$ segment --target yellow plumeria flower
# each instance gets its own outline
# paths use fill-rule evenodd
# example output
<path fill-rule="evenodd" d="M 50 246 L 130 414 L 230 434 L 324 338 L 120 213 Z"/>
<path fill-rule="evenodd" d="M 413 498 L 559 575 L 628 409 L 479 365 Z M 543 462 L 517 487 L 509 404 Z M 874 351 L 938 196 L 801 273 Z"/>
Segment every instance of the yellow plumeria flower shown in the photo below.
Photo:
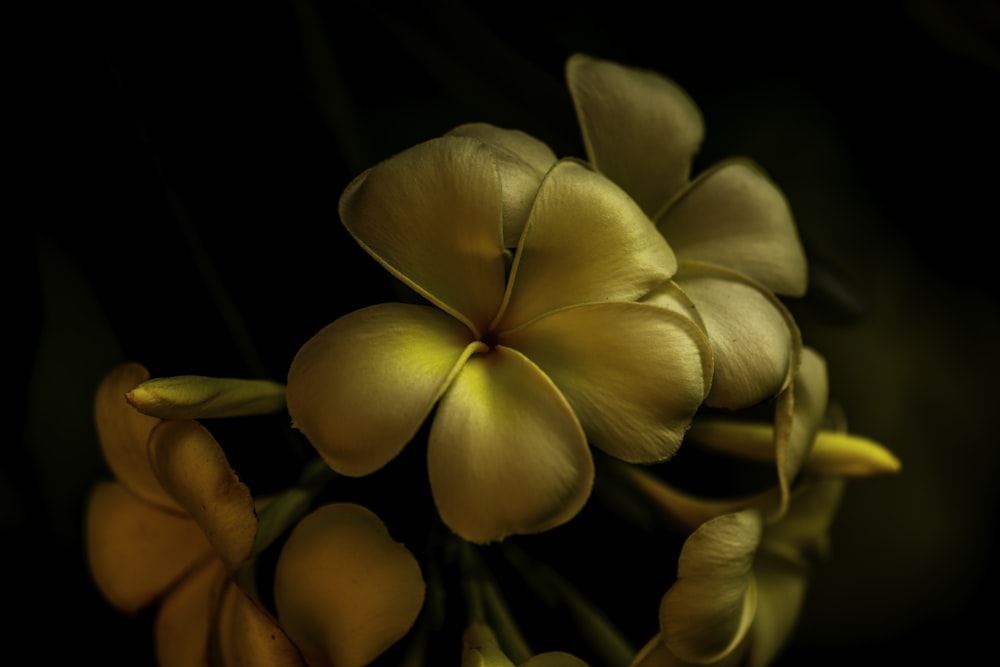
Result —
<path fill-rule="evenodd" d="M 364 172 L 347 187 L 339 204 L 342 221 L 361 246 L 390 272 L 429 303 L 385 303 L 353 312 L 325 327 L 302 347 L 291 364 L 287 385 L 288 408 L 294 422 L 334 470 L 352 477 L 369 474 L 394 459 L 432 413 L 427 456 L 431 490 L 442 520 L 462 538 L 480 543 L 548 529 L 573 518 L 590 496 L 594 472 L 588 441 L 616 458 L 637 462 L 661 461 L 673 455 L 708 389 L 712 370 L 708 341 L 694 320 L 671 309 L 633 302 L 673 275 L 674 254 L 648 218 L 620 188 L 578 161 L 557 161 L 543 176 L 519 159 L 528 136 L 494 129 L 491 139 L 453 134 L 417 145 Z M 516 231 L 517 243 L 511 260 L 508 245 Z"/>
<path fill-rule="evenodd" d="M 587 663 L 569 653 L 558 651 L 545 652 L 531 656 L 519 664 L 515 664 L 502 650 L 495 634 L 490 626 L 482 622 L 474 621 L 468 624 L 463 635 L 463 646 L 461 667 L 588 667 Z"/>
<path fill-rule="evenodd" d="M 843 479 L 816 478 L 796 490 L 788 512 L 776 523 L 764 523 L 763 514 L 753 507 L 721 515 L 707 521 L 689 536 L 678 560 L 678 578 L 663 597 L 660 607 L 660 632 L 637 655 L 632 667 L 687 667 L 695 665 L 762 667 L 770 664 L 785 645 L 795 627 L 817 558 L 825 554 L 829 528 L 844 487 Z"/>
<path fill-rule="evenodd" d="M 757 165 L 746 159 L 725 160 L 690 181 L 691 164 L 704 136 L 704 123 L 698 107 L 678 85 L 657 73 L 577 54 L 567 60 L 566 75 L 581 127 L 587 155 L 596 168 L 626 190 L 655 222 L 676 253 L 678 267 L 673 279 L 695 303 L 711 341 L 715 363 L 714 381 L 706 402 L 709 406 L 730 409 L 750 407 L 778 394 L 789 383 L 797 367 L 801 338 L 795 320 L 775 295 L 801 296 L 807 288 L 806 259 L 785 197 Z"/>
<path fill-rule="evenodd" d="M 97 483 L 86 507 L 86 545 L 89 569 L 97 586 L 110 604 L 130 615 L 158 602 L 155 626 L 155 645 L 158 662 L 165 667 L 217 664 L 276 665 L 304 665 L 298 651 L 277 625 L 234 584 L 230 576 L 249 555 L 253 546 L 257 525 L 253 499 L 228 463 L 220 447 L 208 431 L 194 420 L 166 421 L 141 414 L 126 403 L 125 394 L 150 377 L 143 366 L 128 362 L 111 371 L 100 385 L 95 402 L 97 429 L 104 457 L 117 480 Z"/>

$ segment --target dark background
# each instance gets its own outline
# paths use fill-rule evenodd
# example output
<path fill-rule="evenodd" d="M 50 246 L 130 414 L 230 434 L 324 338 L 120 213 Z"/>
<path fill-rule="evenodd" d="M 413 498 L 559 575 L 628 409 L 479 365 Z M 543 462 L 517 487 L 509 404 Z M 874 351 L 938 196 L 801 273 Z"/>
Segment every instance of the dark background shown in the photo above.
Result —
<path fill-rule="evenodd" d="M 19 115 L 8 127 L 13 171 L 4 252 L 9 268 L 6 327 L 11 357 L 15 436 L 5 445 L 0 477 L 0 508 L 15 636 L 42 660 L 71 653 L 111 664 L 145 664 L 147 628 L 110 610 L 90 584 L 82 559 L 80 528 L 84 494 L 105 474 L 91 426 L 92 393 L 101 376 L 118 360 L 139 359 L 156 375 L 194 374 L 283 378 L 295 350 L 318 329 L 344 312 L 390 297 L 382 271 L 357 248 L 337 222 L 336 200 L 351 176 L 378 160 L 466 121 L 485 121 L 534 133 L 561 155 L 583 155 L 562 69 L 567 56 L 578 51 L 660 71 L 685 87 L 705 113 L 707 135 L 697 169 L 728 155 L 750 155 L 769 171 L 792 203 L 815 272 L 810 295 L 791 304 L 808 343 L 829 358 L 832 394 L 847 410 L 852 430 L 882 441 L 904 461 L 898 477 L 852 481 L 834 528 L 832 559 L 819 571 L 798 635 L 781 665 L 876 664 L 940 655 L 959 665 L 995 633 L 998 441 L 991 417 L 996 409 L 998 285 L 994 266 L 1000 106 L 1000 6 L 995 2 L 922 0 L 792 9 L 745 3 L 398 2 L 261 1 L 238 3 L 95 3 L 34 13 L 16 23 L 9 106 Z"/>

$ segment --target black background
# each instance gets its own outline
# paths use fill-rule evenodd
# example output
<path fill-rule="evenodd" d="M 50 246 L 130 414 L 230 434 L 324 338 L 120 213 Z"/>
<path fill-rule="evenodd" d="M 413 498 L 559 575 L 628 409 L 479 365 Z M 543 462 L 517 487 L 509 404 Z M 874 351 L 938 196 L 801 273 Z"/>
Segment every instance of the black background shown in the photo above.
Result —
<path fill-rule="evenodd" d="M 9 64 L 11 195 L 3 246 L 9 272 L 6 322 L 16 436 L 4 446 L 0 495 L 14 637 L 42 660 L 69 655 L 94 657 L 104 664 L 142 664 L 149 659 L 144 626 L 110 611 L 87 579 L 79 540 L 82 502 L 91 483 L 104 476 L 90 417 L 92 391 L 105 371 L 122 358 L 143 361 L 156 376 L 188 373 L 283 378 L 293 354 L 316 330 L 346 312 L 390 297 L 382 271 L 361 252 L 336 221 L 337 198 L 351 177 L 377 160 L 464 122 L 483 121 L 524 130 L 546 141 L 560 155 L 583 155 L 563 74 L 565 58 L 576 51 L 658 70 L 686 87 L 706 115 L 707 136 L 697 168 L 729 155 L 748 155 L 762 164 L 788 195 L 816 273 L 809 297 L 791 304 L 808 342 L 829 358 L 833 395 L 845 405 L 853 430 L 880 440 L 904 460 L 899 477 L 852 481 L 834 529 L 833 558 L 819 573 L 795 642 L 781 665 L 882 664 L 909 656 L 949 655 L 954 665 L 991 638 L 994 625 L 997 438 L 990 419 L 996 404 L 998 285 L 994 266 L 1000 74 L 1000 7 L 994 2 L 925 0 L 795 8 L 746 3 L 374 3 L 299 1 L 94 3 L 41 10 L 12 23 L 14 56 Z"/>

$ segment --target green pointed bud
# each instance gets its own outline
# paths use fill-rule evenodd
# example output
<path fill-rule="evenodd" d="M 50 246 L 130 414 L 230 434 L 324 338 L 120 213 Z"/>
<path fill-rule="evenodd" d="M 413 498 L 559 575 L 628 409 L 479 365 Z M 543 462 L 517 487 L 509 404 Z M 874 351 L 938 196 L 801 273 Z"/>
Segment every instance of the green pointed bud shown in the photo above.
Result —
<path fill-rule="evenodd" d="M 150 379 L 138 385 L 125 395 L 127 402 L 144 414 L 159 418 L 172 420 L 248 416 L 275 413 L 285 408 L 285 385 L 267 380 L 232 379 L 187 375 Z"/>

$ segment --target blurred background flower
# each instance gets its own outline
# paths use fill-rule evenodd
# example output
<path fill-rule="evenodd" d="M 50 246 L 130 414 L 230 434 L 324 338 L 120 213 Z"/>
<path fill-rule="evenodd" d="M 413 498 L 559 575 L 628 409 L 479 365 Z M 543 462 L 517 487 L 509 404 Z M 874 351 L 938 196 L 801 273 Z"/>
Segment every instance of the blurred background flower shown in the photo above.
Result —
<path fill-rule="evenodd" d="M 14 194 L 25 197 L 4 244 L 10 267 L 7 335 L 13 336 L 15 438 L 5 447 L 0 482 L 5 574 L 14 599 L 15 634 L 50 657 L 62 647 L 113 664 L 145 664 L 153 659 L 147 618 L 123 619 L 100 598 L 84 569 L 81 505 L 93 481 L 106 477 L 91 417 L 93 392 L 104 373 L 121 359 L 141 359 L 155 376 L 194 374 L 283 380 L 295 351 L 319 328 L 344 313 L 391 298 L 392 286 L 336 220 L 336 199 L 353 176 L 386 156 L 464 123 L 481 121 L 531 132 L 561 155 L 584 155 L 563 72 L 566 57 L 577 51 L 659 71 L 686 88 L 705 115 L 707 133 L 695 172 L 729 155 L 747 155 L 760 164 L 788 197 L 811 263 L 810 293 L 788 302 L 806 341 L 828 359 L 832 399 L 844 405 L 851 431 L 880 440 L 904 462 L 900 475 L 849 483 L 832 529 L 831 558 L 819 568 L 795 642 L 779 665 L 877 664 L 940 652 L 960 663 L 995 623 L 997 485 L 1000 455 L 991 421 L 1000 371 L 998 285 L 986 234 L 994 217 L 1000 74 L 1000 17 L 990 0 L 913 0 L 833 10 L 691 3 L 645 8 L 638 3 L 429 3 L 260 0 L 246 3 L 90 3 L 30 17 L 15 69 L 15 105 L 28 112 L 17 130 L 31 150 L 15 156 Z M 278 416 L 254 418 L 255 443 L 226 453 L 255 494 L 293 482 L 306 452 L 285 440 L 287 422 Z M 349 266 L 351 284 L 335 280 Z"/>

